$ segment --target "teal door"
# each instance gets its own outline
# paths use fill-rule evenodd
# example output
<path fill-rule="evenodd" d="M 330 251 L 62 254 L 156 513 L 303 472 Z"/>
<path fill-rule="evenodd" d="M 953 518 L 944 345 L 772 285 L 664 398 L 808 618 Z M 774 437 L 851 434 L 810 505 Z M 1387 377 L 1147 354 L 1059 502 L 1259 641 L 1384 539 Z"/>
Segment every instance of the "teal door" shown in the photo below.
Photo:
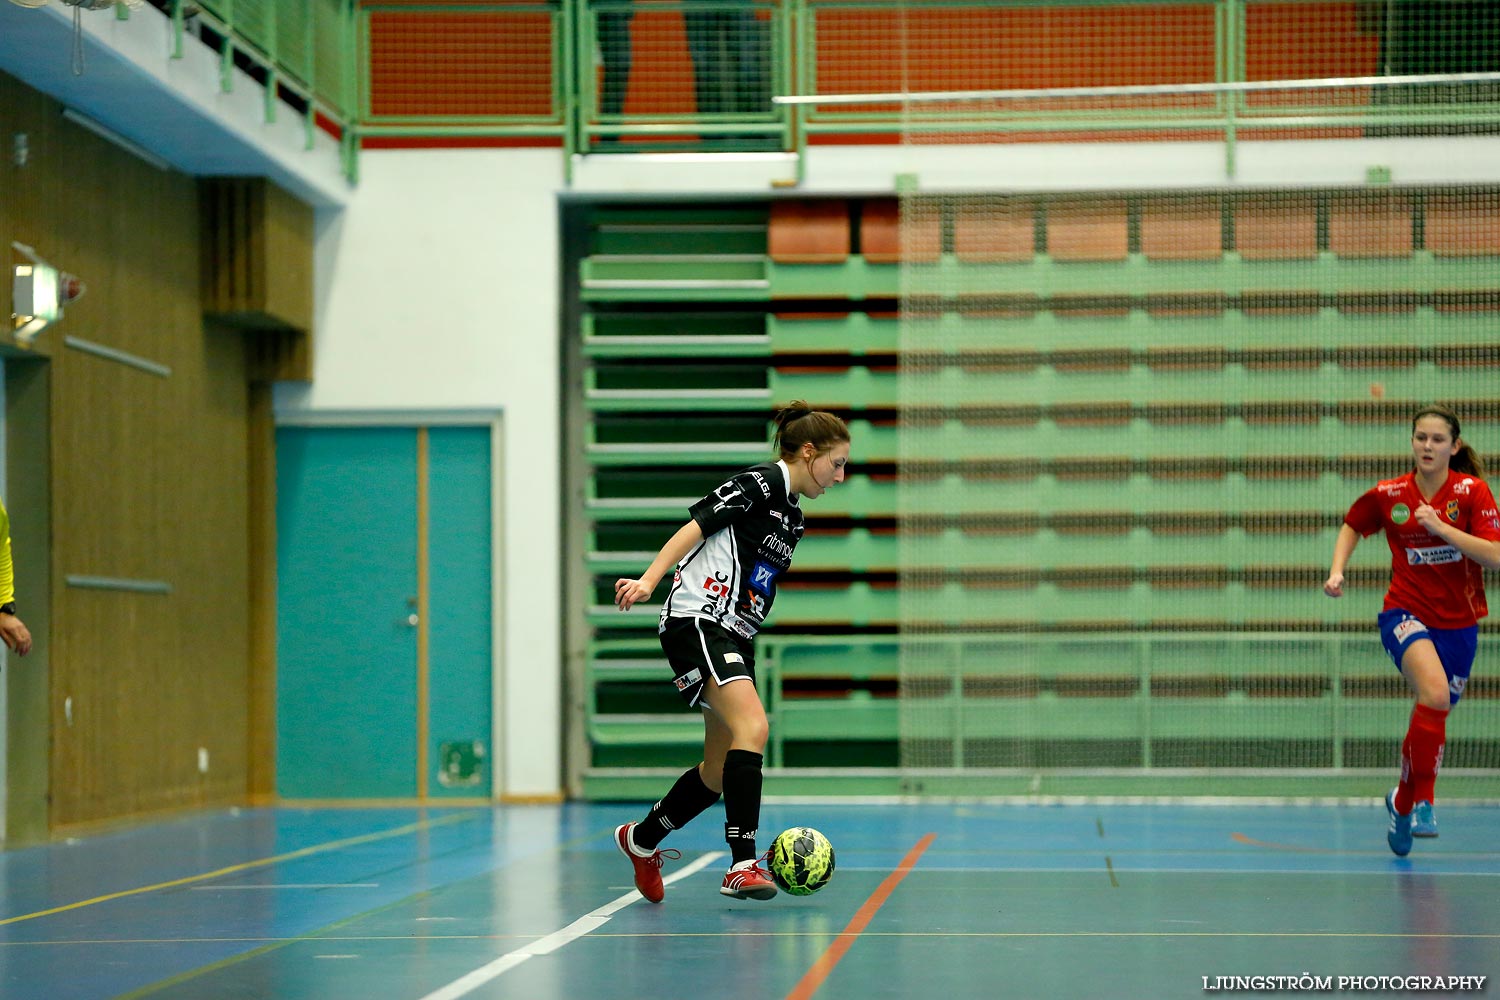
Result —
<path fill-rule="evenodd" d="M 277 431 L 277 506 L 278 558 L 277 789 L 283 798 L 432 798 L 488 795 L 491 673 L 491 468 L 489 427 L 282 427 Z"/>

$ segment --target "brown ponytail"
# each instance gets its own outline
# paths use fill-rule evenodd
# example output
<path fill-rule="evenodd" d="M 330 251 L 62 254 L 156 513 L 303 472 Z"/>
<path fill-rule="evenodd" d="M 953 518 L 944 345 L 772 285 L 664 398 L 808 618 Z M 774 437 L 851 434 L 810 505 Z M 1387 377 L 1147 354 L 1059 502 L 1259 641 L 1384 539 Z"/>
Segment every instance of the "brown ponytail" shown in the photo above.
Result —
<path fill-rule="evenodd" d="M 787 459 L 796 455 L 806 443 L 811 443 L 819 454 L 827 451 L 837 444 L 851 442 L 850 433 L 844 421 L 832 413 L 812 409 L 804 400 L 794 400 L 776 411 L 774 418 L 776 429 L 774 438 L 779 457 Z"/>

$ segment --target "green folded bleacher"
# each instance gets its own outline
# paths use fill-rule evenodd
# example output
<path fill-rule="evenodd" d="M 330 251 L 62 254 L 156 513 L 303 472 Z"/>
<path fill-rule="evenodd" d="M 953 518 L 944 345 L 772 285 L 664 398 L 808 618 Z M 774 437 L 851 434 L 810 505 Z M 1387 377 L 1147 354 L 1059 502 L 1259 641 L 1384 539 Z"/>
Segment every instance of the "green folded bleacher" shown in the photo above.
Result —
<path fill-rule="evenodd" d="M 1486 241 L 1467 247 L 1448 225 L 1463 205 L 1418 191 L 1398 196 L 1393 217 L 1408 235 L 1384 243 L 1341 221 L 1350 208 L 1341 192 L 1301 193 L 1287 201 L 1216 193 L 1178 258 L 1168 237 L 1180 223 L 1149 194 L 1096 199 L 1038 196 L 1009 244 L 951 207 L 923 222 L 924 249 L 902 265 L 890 199 L 817 199 L 590 206 L 582 211 L 573 347 L 582 369 L 569 404 L 577 443 L 571 628 L 578 631 L 588 762 L 576 779 L 589 797 L 654 796 L 662 775 L 691 761 L 702 725 L 675 697 L 655 642 L 655 601 L 623 616 L 610 604 L 614 578 L 639 574 L 696 499 L 738 468 L 769 457 L 770 409 L 796 396 L 845 416 L 854 435 L 849 480 L 806 508 L 809 528 L 759 646 L 763 695 L 773 718 L 768 791 L 908 791 L 917 786 L 900 765 L 903 740 L 960 769 L 979 759 L 1021 769 L 1067 768 L 1082 759 L 1139 773 L 1134 789 L 1177 790 L 1178 768 L 1300 769 L 1339 790 L 1345 769 L 1386 765 L 1410 702 L 1372 632 L 1389 556 L 1376 538 L 1355 554 L 1349 598 L 1329 602 L 1320 589 L 1343 510 L 1367 487 L 1403 471 L 1406 419 L 1435 396 L 1465 415 L 1465 437 L 1500 449 L 1500 259 Z M 1479 669 L 1465 713 L 1500 721 Z M 1010 773 L 964 788 L 1015 789 Z M 1459 752 L 1484 761 L 1492 740 Z M 903 266 L 917 271 L 901 300 Z M 946 292 L 912 299 L 912 286 Z"/>

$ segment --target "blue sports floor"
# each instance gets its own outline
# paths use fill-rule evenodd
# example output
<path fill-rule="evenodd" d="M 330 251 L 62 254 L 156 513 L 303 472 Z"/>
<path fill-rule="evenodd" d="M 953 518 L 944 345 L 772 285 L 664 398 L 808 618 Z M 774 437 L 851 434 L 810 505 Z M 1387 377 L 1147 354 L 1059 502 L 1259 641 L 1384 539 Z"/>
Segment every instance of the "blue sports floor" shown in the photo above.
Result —
<path fill-rule="evenodd" d="M 716 892 L 725 862 L 718 808 L 668 840 L 684 857 L 667 865 L 667 900 L 656 906 L 639 899 L 611 838 L 614 825 L 639 816 L 642 806 L 586 804 L 456 809 L 267 809 L 216 813 L 0 855 L 0 996 L 7 1000 L 88 1000 L 111 997 L 450 1000 L 457 998 L 789 998 L 1203 997 L 1219 977 L 1292 976 L 1337 977 L 1487 976 L 1486 994 L 1500 986 L 1500 808 L 1439 802 L 1440 839 L 1418 841 L 1409 859 L 1395 859 L 1384 845 L 1384 806 L 1374 798 L 1367 804 L 1332 806 L 901 804 L 767 804 L 762 817 L 763 840 L 787 825 L 816 825 L 835 845 L 838 867 L 831 885 L 813 897 L 734 902 Z M 1388 995 L 1448 995 L 1456 990 L 1421 991 L 1415 978 Z"/>

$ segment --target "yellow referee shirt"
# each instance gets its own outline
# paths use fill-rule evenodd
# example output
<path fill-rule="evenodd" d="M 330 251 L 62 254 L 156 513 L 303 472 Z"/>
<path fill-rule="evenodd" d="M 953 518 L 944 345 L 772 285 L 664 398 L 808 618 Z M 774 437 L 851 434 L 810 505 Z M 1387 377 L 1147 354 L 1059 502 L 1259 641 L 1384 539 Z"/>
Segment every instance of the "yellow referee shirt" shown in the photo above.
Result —
<path fill-rule="evenodd" d="M 0 503 L 0 605 L 6 604 L 14 600 L 14 580 L 8 515 L 1 500 Z"/>

